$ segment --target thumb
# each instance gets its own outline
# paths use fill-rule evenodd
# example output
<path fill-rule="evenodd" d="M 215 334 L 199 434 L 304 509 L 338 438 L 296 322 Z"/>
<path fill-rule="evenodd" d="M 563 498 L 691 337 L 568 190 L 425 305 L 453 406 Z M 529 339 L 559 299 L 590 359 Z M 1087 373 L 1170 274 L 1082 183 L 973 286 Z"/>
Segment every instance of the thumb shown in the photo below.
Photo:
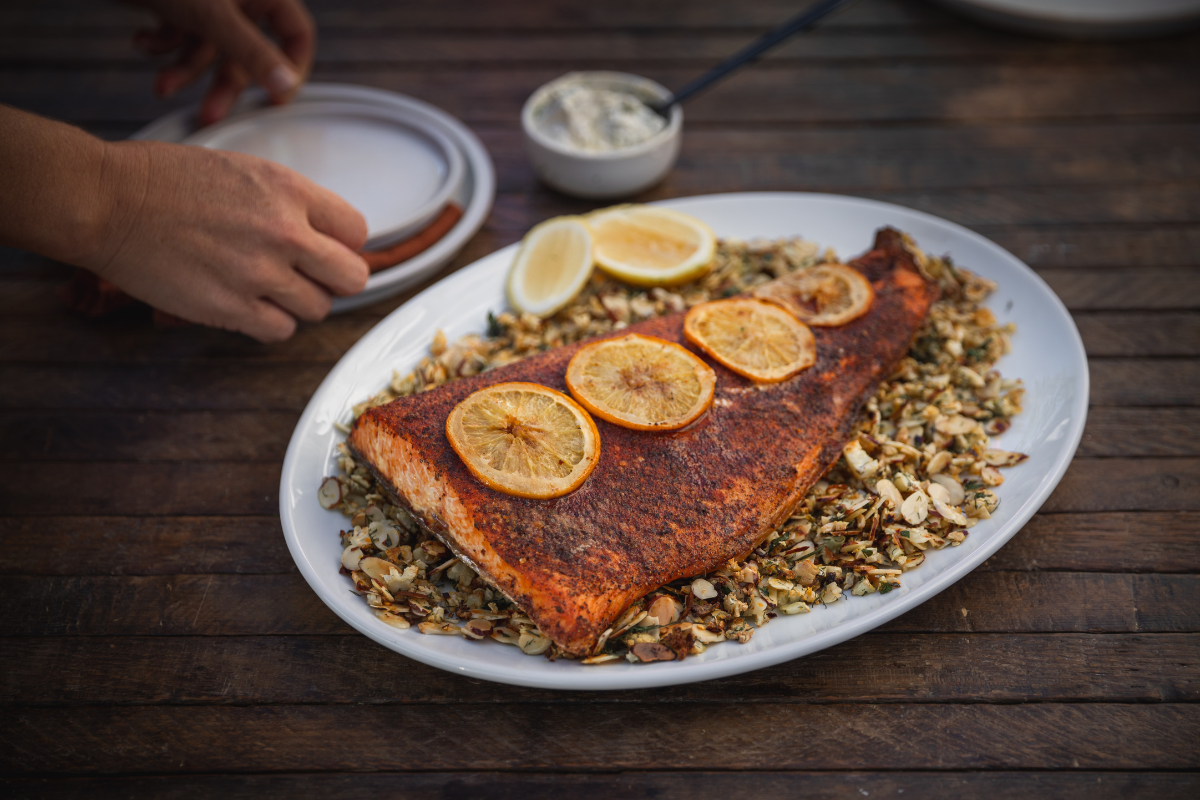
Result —
<path fill-rule="evenodd" d="M 207 33 L 209 39 L 215 43 L 228 60 L 243 68 L 253 80 L 265 88 L 273 102 L 285 102 L 301 83 L 301 76 L 296 68 L 253 22 L 249 19 L 234 4 L 229 4 L 224 11 L 213 16 L 210 23 L 211 28 Z"/>

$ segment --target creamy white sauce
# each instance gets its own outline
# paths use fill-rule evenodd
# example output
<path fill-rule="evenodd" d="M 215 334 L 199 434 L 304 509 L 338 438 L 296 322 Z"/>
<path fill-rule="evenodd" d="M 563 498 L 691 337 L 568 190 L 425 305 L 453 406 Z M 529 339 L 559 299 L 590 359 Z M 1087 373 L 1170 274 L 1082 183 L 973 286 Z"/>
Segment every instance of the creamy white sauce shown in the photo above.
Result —
<path fill-rule="evenodd" d="M 554 89 L 548 99 L 535 113 L 535 125 L 550 139 L 572 149 L 588 152 L 606 152 L 637 145 L 653 137 L 666 126 L 666 120 L 633 94 L 628 92 L 591 86 L 582 82 L 568 82 Z"/>

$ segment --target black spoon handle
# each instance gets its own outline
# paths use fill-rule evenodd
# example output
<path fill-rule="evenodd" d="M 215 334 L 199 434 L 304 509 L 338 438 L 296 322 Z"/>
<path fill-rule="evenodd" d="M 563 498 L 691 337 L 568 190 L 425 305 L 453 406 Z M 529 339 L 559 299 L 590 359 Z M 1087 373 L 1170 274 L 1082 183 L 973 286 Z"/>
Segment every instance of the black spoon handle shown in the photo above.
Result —
<path fill-rule="evenodd" d="M 681 103 L 731 72 L 746 64 L 755 60 L 766 51 L 798 32 L 811 28 L 825 16 L 856 0 L 822 0 L 791 19 L 777 26 L 749 45 L 728 58 L 688 84 L 667 100 L 653 105 L 654 110 L 664 114 L 673 104 Z"/>

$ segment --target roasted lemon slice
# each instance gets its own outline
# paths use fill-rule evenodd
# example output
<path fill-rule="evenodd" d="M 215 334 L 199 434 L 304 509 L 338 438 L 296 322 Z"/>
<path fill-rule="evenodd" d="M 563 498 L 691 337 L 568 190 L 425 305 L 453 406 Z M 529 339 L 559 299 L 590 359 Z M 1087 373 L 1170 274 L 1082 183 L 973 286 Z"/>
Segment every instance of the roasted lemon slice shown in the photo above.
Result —
<path fill-rule="evenodd" d="M 815 363 L 815 340 L 809 328 L 783 309 L 760 300 L 747 298 L 735 298 L 705 303 L 693 307 L 686 315 L 684 325 L 685 336 L 727 368 L 754 381 L 767 383 L 781 381 Z"/>
<path fill-rule="evenodd" d="M 567 368 L 566 382 L 573 396 L 592 414 L 617 425 L 638 430 L 668 430 L 680 428 L 692 422 L 710 407 L 714 397 L 715 373 L 704 361 L 677 344 L 649 336 L 631 334 L 620 338 L 603 340 L 586 346 L 574 355 Z"/>
<path fill-rule="evenodd" d="M 510 382 L 487 387 L 468 396 L 451 411 L 446 423 L 446 434 L 452 447 L 475 477 L 492 489 L 521 497 L 544 499 L 564 495 L 579 487 L 595 467 L 600 454 L 600 437 L 594 422 L 585 410 L 567 395 L 537 384 Z"/>
<path fill-rule="evenodd" d="M 586 217 L 594 242 L 593 254 L 598 267 L 618 279 L 640 286 L 662 286 L 679 284 L 691 280 L 708 271 L 715 251 L 716 237 L 707 225 L 692 216 L 668 209 L 643 205 L 623 205 L 597 211 Z"/>
<path fill-rule="evenodd" d="M 565 216 L 551 219 L 537 225 L 526 234 L 510 269 L 507 285 L 507 291 L 510 304 L 517 312 L 527 312 L 540 317 L 549 316 L 568 304 L 585 285 L 593 270 L 593 243 L 590 230 L 581 217 Z"/>
<path fill-rule="evenodd" d="M 829 327 L 843 325 L 867 313 L 873 301 L 873 292 L 870 282 L 857 270 L 843 264 L 824 264 L 795 272 L 756 288 L 751 295 L 782 307 L 810 326 Z"/>

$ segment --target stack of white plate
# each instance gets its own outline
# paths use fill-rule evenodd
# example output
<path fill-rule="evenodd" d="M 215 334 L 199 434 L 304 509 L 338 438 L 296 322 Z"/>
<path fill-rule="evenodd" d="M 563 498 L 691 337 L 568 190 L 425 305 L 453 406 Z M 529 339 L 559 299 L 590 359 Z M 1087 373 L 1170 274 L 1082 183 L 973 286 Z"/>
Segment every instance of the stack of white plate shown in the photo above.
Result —
<path fill-rule="evenodd" d="M 375 302 L 424 280 L 449 262 L 481 227 L 491 207 L 495 191 L 494 169 L 486 150 L 473 133 L 454 117 L 428 104 L 397 93 L 350 85 L 309 83 L 300 90 L 291 105 L 266 107 L 262 93 L 247 93 L 224 122 L 198 130 L 195 107 L 182 109 L 158 120 L 133 135 L 134 139 L 180 142 L 251 154 L 284 164 L 343 197 L 363 214 L 368 224 L 367 250 L 378 250 L 410 237 L 438 217 L 450 202 L 458 205 L 464 213 L 455 225 L 435 244 L 409 259 L 372 275 L 361 294 L 334 300 L 333 313 Z"/>

